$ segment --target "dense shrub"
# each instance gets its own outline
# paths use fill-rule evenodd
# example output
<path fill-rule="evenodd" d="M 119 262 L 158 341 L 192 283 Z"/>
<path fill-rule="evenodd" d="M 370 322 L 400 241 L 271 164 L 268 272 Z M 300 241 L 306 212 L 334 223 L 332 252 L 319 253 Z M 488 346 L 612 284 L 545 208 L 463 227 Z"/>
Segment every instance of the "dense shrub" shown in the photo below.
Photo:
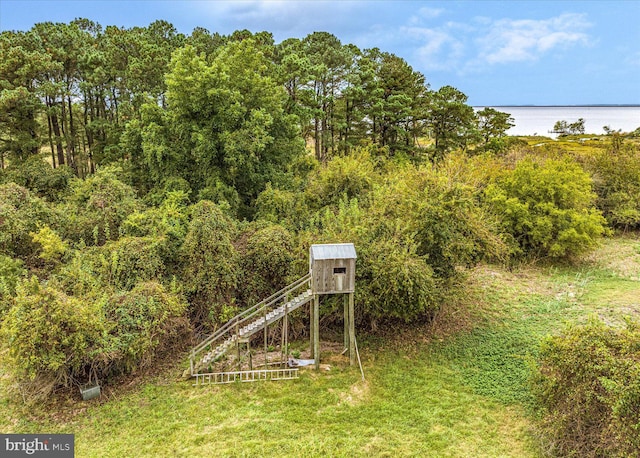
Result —
<path fill-rule="evenodd" d="M 497 216 L 501 218 L 504 231 L 512 237 L 512 248 L 516 256 L 563 258 L 578 254 L 594 246 L 598 237 L 606 232 L 605 221 L 601 214 L 594 206 L 596 196 L 592 191 L 590 177 L 571 159 L 552 160 L 536 160 L 532 158 L 525 158 L 517 163 L 514 169 L 505 173 L 486 189 L 486 199 L 493 208 Z"/>
<path fill-rule="evenodd" d="M 180 252 L 181 263 L 183 267 L 182 274 L 184 289 L 191 307 L 190 313 L 193 322 L 199 325 L 210 325 L 230 318 L 235 310 L 233 299 L 240 271 L 238 255 L 233 243 L 236 232 L 235 223 L 221 211 L 217 205 L 209 201 L 200 201 L 191 208 L 191 219 L 186 237 Z"/>
<path fill-rule="evenodd" d="M 361 208 L 355 199 L 348 202 L 343 199 L 336 210 L 326 209 L 314 222 L 314 228 L 301 236 L 303 246 L 298 252 L 306 252 L 311 243 L 321 243 L 354 242 L 358 255 L 356 274 L 356 303 L 358 319 L 366 323 L 372 328 L 376 328 L 382 321 L 399 319 L 408 322 L 431 317 L 440 305 L 440 290 L 432 268 L 428 264 L 425 258 L 418 255 L 416 243 L 401 232 L 393 233 L 387 225 L 396 228 L 399 224 L 398 220 L 382 221 L 366 209 Z"/>
<path fill-rule="evenodd" d="M 102 302 L 102 310 L 106 319 L 107 335 L 97 350 L 93 364 L 96 370 L 105 375 L 113 373 L 128 372 L 147 366 L 153 359 L 155 355 L 178 338 L 184 338 L 189 330 L 188 322 L 184 316 L 187 304 L 180 296 L 167 290 L 158 282 L 144 282 L 136 285 L 131 291 L 117 293 Z"/>
<path fill-rule="evenodd" d="M 481 259 L 501 257 L 505 249 L 504 244 L 497 234 L 497 222 L 478 203 L 476 196 L 476 189 L 445 174 L 441 171 L 430 168 L 402 168 L 389 178 L 390 183 L 376 192 L 375 199 L 371 207 L 371 217 L 380 226 L 386 226 L 386 232 L 400 232 L 404 238 L 415 241 L 417 255 L 423 257 L 433 270 L 435 275 L 443 279 L 455 276 L 457 268 L 472 266 Z"/>
<path fill-rule="evenodd" d="M 247 306 L 253 305 L 282 288 L 291 280 L 293 256 L 293 237 L 289 231 L 278 225 L 259 223 L 256 228 L 253 224 L 243 232 L 241 237 L 239 261 L 242 269 L 242 276 L 241 287 L 238 291 L 241 303 Z"/>
<path fill-rule="evenodd" d="M 62 237 L 77 241 L 82 240 L 89 245 L 102 245 L 108 240 L 118 239 L 120 226 L 127 216 L 142 207 L 135 195 L 133 188 L 119 180 L 117 174 L 119 170 L 114 168 L 105 167 L 85 180 L 77 180 L 72 183 L 70 196 L 67 204 L 58 206 L 59 217 Z"/>
<path fill-rule="evenodd" d="M 74 178 L 73 169 L 64 165 L 54 169 L 39 155 L 33 155 L 28 157 L 25 161 L 12 164 L 5 170 L 5 181 L 15 183 L 28 189 L 39 197 L 44 198 L 50 201 L 59 201 L 68 191 L 69 184 Z"/>
<path fill-rule="evenodd" d="M 20 279 L 24 277 L 27 273 L 26 269 L 24 269 L 24 264 L 21 260 L 2 255 L 0 253 L 0 319 L 2 318 L 5 312 L 9 309 L 13 302 L 12 300 L 16 293 L 16 287 Z"/>
<path fill-rule="evenodd" d="M 123 236 L 146 237 L 157 239 L 162 239 L 165 249 L 162 250 L 163 261 L 169 272 L 175 273 L 177 268 L 179 251 L 186 236 L 188 224 L 188 197 L 183 191 L 172 191 L 167 193 L 166 197 L 159 206 L 142 211 L 137 211 L 128 215 L 121 225 L 120 231 Z"/>
<path fill-rule="evenodd" d="M 543 414 L 544 431 L 548 436 L 555 453 L 562 456 L 591 457 L 640 457 L 640 328 L 637 323 L 631 323 L 624 329 L 610 327 L 598 320 L 593 319 L 585 325 L 572 327 L 559 336 L 550 337 L 543 341 L 533 384 L 533 389 Z"/>
<path fill-rule="evenodd" d="M 357 198 L 361 201 L 365 201 L 369 192 L 372 190 L 377 177 L 371 157 L 367 150 L 361 149 L 348 156 L 334 158 L 316 174 L 311 176 L 306 191 L 307 204 L 316 209 L 331 204 L 337 204 L 340 199 L 346 196 L 347 199 Z"/>
<path fill-rule="evenodd" d="M 614 227 L 626 230 L 640 228 L 640 149 L 630 144 L 626 145 L 622 144 L 622 139 L 614 137 L 612 146 L 594 155 L 587 163 L 594 177 L 594 189 L 598 196 L 597 205 L 602 211 L 608 222 Z"/>
<path fill-rule="evenodd" d="M 163 254 L 166 249 L 165 239 L 160 237 L 123 237 L 117 240 L 109 242 L 101 247 L 87 247 L 76 251 L 72 260 L 57 271 L 55 277 L 58 286 L 69 294 L 94 298 L 99 297 L 105 290 L 112 291 L 130 290 L 139 282 L 164 279 L 165 269 L 163 261 Z"/>
<path fill-rule="evenodd" d="M 441 304 L 442 297 L 438 282 L 431 267 L 426 263 L 424 258 L 415 254 L 416 247 L 409 244 L 401 244 L 393 240 L 382 240 L 378 239 L 369 244 L 359 244 L 357 277 L 358 285 L 356 296 L 359 318 L 368 321 L 371 328 L 377 328 L 377 323 L 392 319 L 398 319 L 410 322 L 434 316 Z"/>
<path fill-rule="evenodd" d="M 37 231 L 40 225 L 46 225 L 52 220 L 52 214 L 46 203 L 39 198 L 32 195 L 29 190 L 14 183 L 0 185 L 0 252 L 13 257 L 18 257 L 26 261 L 33 260 L 36 256 L 39 247 L 33 241 L 30 233 Z"/>
<path fill-rule="evenodd" d="M 100 312 L 91 303 L 67 295 L 53 288 L 40 285 L 37 279 L 33 278 L 18 285 L 17 292 L 13 307 L 5 314 L 0 331 L 4 346 L 8 349 L 9 367 L 31 396 L 46 395 L 58 386 L 71 386 L 82 374 L 84 365 L 88 359 L 91 349 L 95 348 L 104 332 L 104 325 Z"/>
<path fill-rule="evenodd" d="M 58 263 L 68 250 L 68 244 L 60 238 L 58 234 L 48 226 L 44 226 L 37 232 L 30 233 L 34 243 L 38 244 L 40 247 L 39 257 L 45 262 L 49 264 L 54 265 Z"/>
<path fill-rule="evenodd" d="M 271 184 L 267 184 L 266 188 L 258 197 L 256 201 L 256 218 L 259 220 L 264 220 L 272 223 L 281 224 L 293 230 L 299 230 L 307 225 L 312 213 L 306 202 L 304 193 L 277 189 L 272 187 Z"/>

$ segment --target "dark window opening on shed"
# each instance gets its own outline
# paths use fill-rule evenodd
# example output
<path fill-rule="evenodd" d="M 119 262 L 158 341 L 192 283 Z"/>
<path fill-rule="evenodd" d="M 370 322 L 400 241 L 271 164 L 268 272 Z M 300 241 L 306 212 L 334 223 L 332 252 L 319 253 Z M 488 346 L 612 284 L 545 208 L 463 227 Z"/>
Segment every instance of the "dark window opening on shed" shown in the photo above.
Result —
<path fill-rule="evenodd" d="M 336 274 L 346 274 L 346 267 L 334 267 L 333 269 L 333 273 Z"/>

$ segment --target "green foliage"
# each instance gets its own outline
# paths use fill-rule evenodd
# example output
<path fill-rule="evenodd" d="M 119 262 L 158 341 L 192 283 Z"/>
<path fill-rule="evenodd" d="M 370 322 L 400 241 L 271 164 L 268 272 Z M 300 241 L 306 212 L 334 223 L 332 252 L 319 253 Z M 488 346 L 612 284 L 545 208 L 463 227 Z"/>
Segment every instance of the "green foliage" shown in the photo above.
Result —
<path fill-rule="evenodd" d="M 104 330 L 100 312 L 90 303 L 67 295 L 53 288 L 40 285 L 35 277 L 18 285 L 14 304 L 4 317 L 0 331 L 10 362 L 9 368 L 18 379 L 24 382 L 23 387 L 29 390 L 31 395 L 46 395 L 53 389 L 61 385 L 70 386 L 77 376 L 81 374 L 89 353 L 99 340 Z"/>
<path fill-rule="evenodd" d="M 505 173 L 486 189 L 486 198 L 502 222 L 503 228 L 512 238 L 512 248 L 516 256 L 539 256 L 555 258 L 566 258 L 580 253 L 594 246 L 598 237 L 606 232 L 605 221 L 600 212 L 594 208 L 595 196 L 591 189 L 591 179 L 575 162 L 567 158 L 555 160 L 537 160 L 526 158 L 517 163 L 514 169 Z"/>
<path fill-rule="evenodd" d="M 533 388 L 544 417 L 544 430 L 550 438 L 555 452 L 563 456 L 600 457 L 638 457 L 640 449 L 640 390 L 640 329 L 636 323 L 629 322 L 626 329 L 613 328 L 593 318 L 585 326 L 573 326 L 564 331 L 562 335 L 547 338 L 542 344 L 536 373 L 533 382 Z"/>
<path fill-rule="evenodd" d="M 219 49 L 210 63 L 188 46 L 177 51 L 174 55 L 166 78 L 168 107 L 165 112 L 155 104 L 145 104 L 140 127 L 144 160 L 154 179 L 160 181 L 169 176 L 180 176 L 188 180 L 195 191 L 205 190 L 200 197 L 214 199 L 219 202 L 225 201 L 233 208 L 239 208 L 242 214 L 251 213 L 250 206 L 269 181 L 276 182 L 289 162 L 303 152 L 303 145 L 297 134 L 295 117 L 284 113 L 286 97 L 284 91 L 273 78 L 274 70 L 261 45 L 252 39 L 227 44 Z"/>
<path fill-rule="evenodd" d="M 298 229 L 305 227 L 310 217 L 311 211 L 307 204 L 303 193 L 278 189 L 272 187 L 269 182 L 264 191 L 260 194 L 256 200 L 256 219 L 268 221 L 272 223 L 280 223 L 291 229 Z"/>
<path fill-rule="evenodd" d="M 579 118 L 575 123 L 569 123 L 564 120 L 558 121 L 554 124 L 552 132 L 557 133 L 561 136 L 585 134 L 585 121 L 583 118 Z"/>
<path fill-rule="evenodd" d="M 51 211 L 43 201 L 37 197 L 32 196 L 29 190 L 14 183 L 0 185 L 0 252 L 13 257 L 18 257 L 26 261 L 32 260 L 38 249 L 29 234 L 38 230 L 39 226 L 48 224 L 52 219 Z"/>
<path fill-rule="evenodd" d="M 504 244 L 498 236 L 496 222 L 477 202 L 475 188 L 452 176 L 448 176 L 445 169 L 436 169 L 429 167 L 417 169 L 408 167 L 399 169 L 390 177 L 388 186 L 378 190 L 375 203 L 372 207 L 372 218 L 380 225 L 387 225 L 387 231 L 399 232 L 403 238 L 414 241 L 417 246 L 417 254 L 423 257 L 439 278 L 445 279 L 455 276 L 457 267 L 468 267 L 483 259 L 499 259 L 504 253 Z"/>
<path fill-rule="evenodd" d="M 293 237 L 291 233 L 281 226 L 272 224 L 261 224 L 249 227 L 239 236 L 243 242 L 240 251 L 239 262 L 242 269 L 241 277 L 241 287 L 238 292 L 241 302 L 245 305 L 250 306 L 269 296 L 286 285 L 293 275 L 291 271 L 293 259 Z"/>
<path fill-rule="evenodd" d="M 66 166 L 62 166 L 54 169 L 48 164 L 43 159 L 40 155 L 32 155 L 22 162 L 13 163 L 5 170 L 5 181 L 15 183 L 28 189 L 39 197 L 43 198 L 53 202 L 60 201 L 66 194 L 73 177 L 73 170 Z"/>
<path fill-rule="evenodd" d="M 94 251 L 97 255 L 94 261 L 100 263 L 94 266 L 95 270 L 103 284 L 110 286 L 116 290 L 130 290 L 139 282 L 162 279 L 164 274 L 163 252 L 165 248 L 165 240 L 161 238 L 141 237 L 122 237 L 116 241 L 110 242 Z"/>
<path fill-rule="evenodd" d="M 515 125 L 514 120 L 509 113 L 501 112 L 493 108 L 486 107 L 476 113 L 478 120 L 478 126 L 479 132 L 486 145 L 490 140 L 500 138 L 506 136 L 506 131 Z"/>
<path fill-rule="evenodd" d="M 0 253 L 0 321 L 5 313 L 11 306 L 13 302 L 13 298 L 16 293 L 16 288 L 20 280 L 26 276 L 27 272 L 24 268 L 24 264 L 21 260 L 2 255 Z"/>
<path fill-rule="evenodd" d="M 108 240 L 116 240 L 119 235 L 120 226 L 128 215 L 140 209 L 141 205 L 137 199 L 133 189 L 118 179 L 119 168 L 105 167 L 85 180 L 78 180 L 73 182 L 70 198 L 66 204 L 58 207 L 61 230 L 64 238 L 69 238 L 75 241 L 83 240 L 87 245 L 102 245 Z"/>
<path fill-rule="evenodd" d="M 188 197 L 183 191 L 171 191 L 158 207 L 148 209 L 144 211 L 137 211 L 128 215 L 122 224 L 120 229 L 123 236 L 144 237 L 149 237 L 163 244 L 163 248 L 160 252 L 163 261 L 169 272 L 175 272 L 178 268 L 179 250 L 186 237 L 188 222 Z"/>
<path fill-rule="evenodd" d="M 312 208 L 320 208 L 331 204 L 335 205 L 343 198 L 351 199 L 356 198 L 361 201 L 366 201 L 367 194 L 372 190 L 377 177 L 370 154 L 366 149 L 358 149 L 348 156 L 334 158 L 316 174 L 311 176 L 306 191 L 306 200 Z"/>
<path fill-rule="evenodd" d="M 190 312 L 193 322 L 199 324 L 210 324 L 226 320 L 233 309 L 233 299 L 240 272 L 238 254 L 232 242 L 235 238 L 236 230 L 235 223 L 210 201 L 200 201 L 191 208 L 191 218 L 185 240 L 180 251 L 184 289 L 191 306 Z"/>
<path fill-rule="evenodd" d="M 597 204 L 611 225 L 624 230 L 640 228 L 640 148 L 631 144 L 624 144 L 623 139 L 615 133 L 612 137 L 612 144 L 609 148 L 597 152 L 587 160 L 587 166 L 591 171 L 594 177 L 594 188 L 598 196 Z"/>
<path fill-rule="evenodd" d="M 434 316 L 440 305 L 442 297 L 438 282 L 431 267 L 426 263 L 424 258 L 417 255 L 415 245 L 402 245 L 391 239 L 378 239 L 369 244 L 358 245 L 359 257 L 357 275 L 358 288 L 356 298 L 361 319 L 369 320 L 371 327 L 376 327 L 376 323 L 391 319 L 398 319 L 410 322 Z"/>
<path fill-rule="evenodd" d="M 431 135 L 435 139 L 433 159 L 440 160 L 449 151 L 456 148 L 465 148 L 469 143 L 473 143 L 478 137 L 475 112 L 472 107 L 466 104 L 467 96 L 452 86 L 444 86 L 432 93 L 430 102 L 431 106 L 427 116 L 427 123 L 431 131 Z"/>
<path fill-rule="evenodd" d="M 41 245 L 41 251 L 39 255 L 40 258 L 47 263 L 52 264 L 58 263 L 67 251 L 68 247 L 67 243 L 61 239 L 57 233 L 47 226 L 43 226 L 37 233 L 30 233 L 34 243 Z"/>
<path fill-rule="evenodd" d="M 179 337 L 184 338 L 189 329 L 188 323 L 184 317 L 187 305 L 181 297 L 173 292 L 167 291 L 159 282 L 140 282 L 130 291 L 117 293 L 102 301 L 101 305 L 107 324 L 107 335 L 97 350 L 94 365 L 104 374 L 123 372 L 127 373 L 146 366 L 151 362 L 156 354 Z"/>

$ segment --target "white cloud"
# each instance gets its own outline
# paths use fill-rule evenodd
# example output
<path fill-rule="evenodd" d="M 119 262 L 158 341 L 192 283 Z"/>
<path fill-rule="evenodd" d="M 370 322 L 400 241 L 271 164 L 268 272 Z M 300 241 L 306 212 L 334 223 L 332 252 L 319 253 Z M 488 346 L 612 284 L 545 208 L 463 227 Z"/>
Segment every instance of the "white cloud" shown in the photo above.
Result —
<path fill-rule="evenodd" d="M 420 61 L 423 68 L 434 70 L 454 70 L 460 73 L 475 72 L 492 65 L 534 61 L 552 52 L 590 43 L 590 39 L 586 31 L 591 25 L 583 14 L 565 14 L 541 20 L 525 19 L 493 19 L 486 17 L 476 17 L 468 23 L 456 22 L 446 22 L 436 26 L 429 26 L 417 15 L 412 16 L 407 25 L 400 29 L 402 35 L 415 46 L 414 57 Z"/>
<path fill-rule="evenodd" d="M 408 37 L 418 43 L 415 53 L 417 58 L 427 66 L 431 70 L 448 70 L 455 69 L 457 62 L 462 56 L 464 47 L 462 43 L 446 30 L 438 29 L 432 29 L 421 27 L 402 27 L 401 32 Z"/>
<path fill-rule="evenodd" d="M 585 31 L 591 26 L 582 14 L 563 14 L 553 18 L 542 20 L 521 20 L 503 19 L 495 21 L 491 24 L 487 33 L 478 37 L 477 42 L 479 49 L 478 57 L 482 61 L 491 64 L 536 60 L 545 54 L 555 49 L 565 49 L 575 45 L 585 45 L 589 43 L 589 38 Z"/>

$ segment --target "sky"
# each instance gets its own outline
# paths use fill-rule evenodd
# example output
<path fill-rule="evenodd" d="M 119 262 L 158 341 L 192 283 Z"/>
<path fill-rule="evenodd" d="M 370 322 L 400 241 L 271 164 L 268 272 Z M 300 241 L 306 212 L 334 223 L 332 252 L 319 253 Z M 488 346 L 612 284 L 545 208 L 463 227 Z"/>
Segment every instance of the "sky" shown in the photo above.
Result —
<path fill-rule="evenodd" d="M 433 90 L 447 84 L 456 87 L 469 97 L 468 103 L 475 106 L 540 105 L 640 104 L 640 0 L 572 1 L 537 0 L 533 1 L 405 1 L 235 0 L 132 1 L 116 0 L 0 0 L 0 30 L 28 30 L 37 22 L 68 22 L 78 17 L 88 18 L 104 26 L 113 25 L 124 27 L 145 26 L 159 18 L 171 22 L 181 33 L 188 34 L 197 26 L 223 34 L 243 29 L 271 32 L 277 42 L 293 37 L 301 38 L 315 31 L 327 31 L 339 38 L 343 44 L 352 43 L 362 49 L 375 47 L 402 57 L 416 70 L 422 73 Z"/>

